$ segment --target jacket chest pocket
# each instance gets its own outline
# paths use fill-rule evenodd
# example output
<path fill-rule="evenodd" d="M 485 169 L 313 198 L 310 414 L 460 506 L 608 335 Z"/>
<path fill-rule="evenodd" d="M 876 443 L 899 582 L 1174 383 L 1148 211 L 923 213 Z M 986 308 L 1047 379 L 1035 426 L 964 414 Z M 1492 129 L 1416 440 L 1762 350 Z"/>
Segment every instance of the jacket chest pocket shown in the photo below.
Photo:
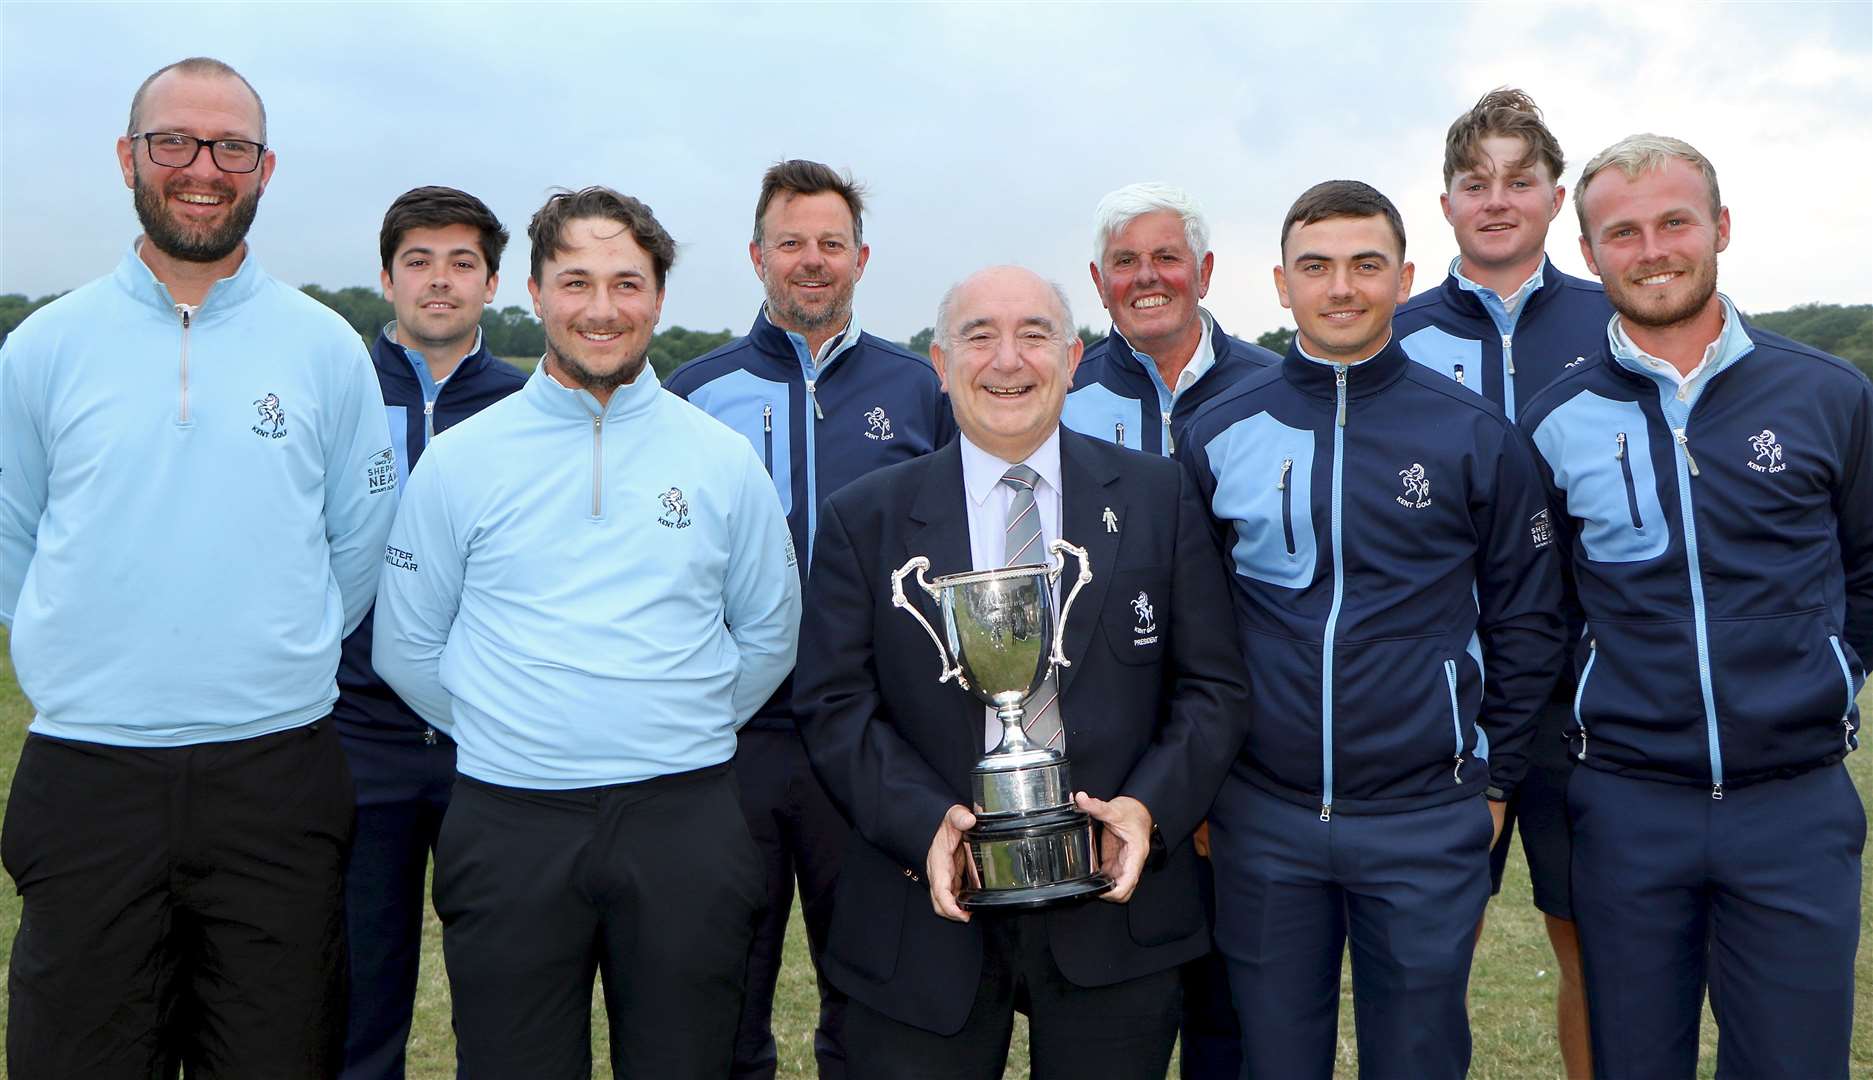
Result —
<path fill-rule="evenodd" d="M 1285 425 L 1262 412 L 1233 424 L 1202 449 L 1217 484 L 1211 500 L 1211 512 L 1231 528 L 1230 559 L 1238 575 L 1290 589 L 1304 588 L 1314 579 L 1317 557 L 1313 491 L 1315 440 L 1313 432 Z"/>
<path fill-rule="evenodd" d="M 1637 402 L 1616 402 L 1584 392 L 1551 412 L 1534 434 L 1535 443 L 1554 474 L 1556 486 L 1565 493 L 1567 514 L 1578 522 L 1580 544 L 1588 560 L 1603 563 L 1639 562 L 1663 555 L 1672 537 L 1659 494 L 1660 468 L 1655 464 L 1646 413 Z"/>
<path fill-rule="evenodd" d="M 1477 393 L 1482 394 L 1482 344 L 1479 340 L 1460 338 L 1434 326 L 1427 326 L 1402 339 L 1401 346 L 1413 361 Z"/>
<path fill-rule="evenodd" d="M 1139 399 L 1121 396 L 1100 383 L 1092 383 L 1070 392 L 1063 407 L 1062 423 L 1077 433 L 1137 450 L 1142 448 L 1141 437 L 1143 406 Z"/>
<path fill-rule="evenodd" d="M 793 493 L 793 460 L 791 391 L 788 384 L 762 379 L 745 370 L 736 370 L 700 386 L 689 395 L 689 401 L 746 438 L 763 463 L 775 486 L 784 514 L 791 514 Z"/>
<path fill-rule="evenodd" d="M 1108 645 L 1118 661 L 1129 665 L 1153 665 L 1162 660 L 1169 631 L 1170 576 L 1168 566 L 1115 570 L 1106 596 L 1105 609 L 1101 614 L 1101 623 Z"/>

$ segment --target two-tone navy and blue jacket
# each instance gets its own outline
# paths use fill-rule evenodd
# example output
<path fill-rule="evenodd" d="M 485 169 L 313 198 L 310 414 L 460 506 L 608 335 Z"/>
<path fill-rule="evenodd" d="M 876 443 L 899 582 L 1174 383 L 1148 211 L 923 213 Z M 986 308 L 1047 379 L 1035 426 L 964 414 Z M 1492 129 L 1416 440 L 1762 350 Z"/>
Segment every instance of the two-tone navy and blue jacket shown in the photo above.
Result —
<path fill-rule="evenodd" d="M 1280 362 L 1280 357 L 1265 348 L 1231 337 L 1210 317 L 1210 341 L 1215 363 L 1182 393 L 1175 395 L 1165 384 L 1152 357 L 1136 350 L 1114 325 L 1106 338 L 1086 348 L 1062 412 L 1062 424 L 1079 433 L 1153 454 L 1171 456 L 1188 422 L 1200 407 L 1247 376 Z"/>
<path fill-rule="evenodd" d="M 433 379 L 422 356 L 392 340 L 393 324 L 379 331 L 370 350 L 385 405 L 401 485 L 433 436 L 525 386 L 527 374 L 492 355 L 478 336 L 476 347 L 439 386 Z M 431 742 L 444 737 L 431 728 L 378 677 L 372 666 L 374 608 L 343 642 L 337 677 L 339 696 L 332 715 L 347 734 L 381 737 L 417 736 Z"/>
<path fill-rule="evenodd" d="M 1600 349 L 1612 311 L 1600 284 L 1563 274 L 1544 258 L 1540 282 L 1511 313 L 1493 292 L 1479 291 L 1460 277 L 1456 260 L 1442 283 L 1412 298 L 1394 313 L 1394 332 L 1407 354 L 1415 361 L 1486 397 L 1516 421 L 1532 399 L 1571 366 L 1577 366 Z"/>
<path fill-rule="evenodd" d="M 1855 698 L 1873 642 L 1873 385 L 1849 363 L 1746 324 L 1725 299 L 1726 324 L 1706 373 L 1685 386 L 1647 368 L 1627 346 L 1615 347 L 1608 331 L 1593 358 L 1537 396 L 1523 422 L 1535 442 L 1587 636 L 1576 646 L 1579 677 L 1570 747 L 1585 765 L 1638 777 L 1709 786 L 1715 798 L 1727 787 L 1796 773 L 1836 761 L 1857 746 Z"/>
<path fill-rule="evenodd" d="M 1330 812 L 1375 813 L 1421 808 L 1480 793 L 1504 798 L 1524 773 L 1524 745 L 1564 657 L 1560 579 L 1538 474 L 1526 437 L 1493 404 L 1411 361 L 1395 339 L 1375 356 L 1351 367 L 1312 359 L 1292 345 L 1286 359 L 1220 395 L 1193 417 L 1176 455 L 1193 472 L 1210 508 L 1231 568 L 1243 654 L 1253 673 L 1251 727 L 1233 774 L 1281 798 Z"/>
<path fill-rule="evenodd" d="M 797 568 L 804 586 L 820 504 L 840 487 L 883 466 L 928 453 L 946 443 L 956 432 L 952 411 L 931 362 L 892 343 L 862 331 L 855 320 L 813 357 L 803 337 L 772 324 L 762 307 L 748 334 L 681 366 L 663 385 L 746 437 L 763 460 L 777 490 L 799 558 Z M 755 728 L 794 729 L 791 675 L 748 723 Z"/>

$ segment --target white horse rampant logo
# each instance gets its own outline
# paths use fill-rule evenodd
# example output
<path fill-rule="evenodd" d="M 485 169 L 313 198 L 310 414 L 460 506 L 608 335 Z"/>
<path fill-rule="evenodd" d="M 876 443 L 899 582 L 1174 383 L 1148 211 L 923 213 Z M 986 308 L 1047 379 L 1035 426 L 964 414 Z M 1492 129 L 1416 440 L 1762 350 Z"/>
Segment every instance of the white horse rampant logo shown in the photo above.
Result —
<path fill-rule="evenodd" d="M 252 427 L 256 434 L 273 438 L 279 438 L 285 435 L 286 413 L 276 394 L 268 393 L 263 398 L 255 400 L 252 404 L 256 407 L 261 423 Z"/>
<path fill-rule="evenodd" d="M 1772 464 L 1780 462 L 1783 457 L 1783 450 L 1772 431 L 1765 428 L 1761 433 L 1750 438 L 1750 444 L 1755 453 L 1755 460 Z"/>
<path fill-rule="evenodd" d="M 1395 498 L 1398 503 L 1409 508 L 1420 509 L 1429 507 L 1431 499 L 1431 488 L 1429 480 L 1421 463 L 1413 463 L 1409 468 L 1398 471 L 1406 494 Z"/>
<path fill-rule="evenodd" d="M 672 528 L 682 529 L 690 526 L 689 511 L 686 500 L 680 488 L 672 487 L 658 496 L 665 511 L 658 518 L 659 523 Z"/>
<path fill-rule="evenodd" d="M 1146 593 L 1141 591 L 1131 603 L 1136 618 L 1135 633 L 1145 635 L 1153 633 L 1155 629 L 1154 609 Z"/>
<path fill-rule="evenodd" d="M 894 438 L 891 423 L 882 406 L 877 405 L 863 415 L 868 427 L 866 434 L 868 438 L 879 441 L 887 441 Z"/>

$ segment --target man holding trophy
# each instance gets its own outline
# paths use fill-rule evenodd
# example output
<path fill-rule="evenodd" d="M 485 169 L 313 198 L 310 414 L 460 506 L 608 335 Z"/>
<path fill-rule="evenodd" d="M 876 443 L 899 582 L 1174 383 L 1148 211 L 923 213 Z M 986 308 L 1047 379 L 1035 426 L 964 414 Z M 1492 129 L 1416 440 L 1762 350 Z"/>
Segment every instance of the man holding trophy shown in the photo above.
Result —
<path fill-rule="evenodd" d="M 1241 739 L 1247 696 L 1216 539 L 1192 484 L 1174 464 L 1061 430 L 1060 412 L 1082 349 L 1064 295 L 1028 270 L 998 266 L 953 286 L 939 307 L 933 355 L 963 436 L 937 452 L 866 476 L 828 499 L 817 534 L 796 679 L 803 737 L 814 769 L 854 829 L 837 891 L 824 971 L 852 1000 L 846 1023 L 849 1067 L 863 1077 L 1000 1077 L 1017 1004 L 1029 1014 L 1035 1077 L 1162 1075 L 1177 1031 L 1179 966 L 1208 948 L 1190 839 Z"/>

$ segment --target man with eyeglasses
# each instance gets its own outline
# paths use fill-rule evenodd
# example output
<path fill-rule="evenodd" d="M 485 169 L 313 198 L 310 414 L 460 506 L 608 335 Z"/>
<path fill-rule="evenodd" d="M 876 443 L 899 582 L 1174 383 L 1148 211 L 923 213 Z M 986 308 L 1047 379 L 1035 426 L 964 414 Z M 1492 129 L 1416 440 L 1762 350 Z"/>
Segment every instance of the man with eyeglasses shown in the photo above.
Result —
<path fill-rule="evenodd" d="M 162 1075 L 328 1077 L 338 1070 L 345 1020 L 343 868 L 352 830 L 353 790 L 331 713 L 340 641 L 368 610 L 393 513 L 398 469 L 375 376 L 360 339 L 338 316 L 261 270 L 244 240 L 275 163 L 258 94 L 228 65 L 195 57 L 160 69 L 138 88 L 117 157 L 144 231 L 114 272 L 40 309 L 0 346 L 0 621 L 8 625 L 18 682 L 37 710 L 12 783 L 3 858 L 24 902 L 9 978 L 8 1070 L 12 1076 L 144 1077 Z"/>

